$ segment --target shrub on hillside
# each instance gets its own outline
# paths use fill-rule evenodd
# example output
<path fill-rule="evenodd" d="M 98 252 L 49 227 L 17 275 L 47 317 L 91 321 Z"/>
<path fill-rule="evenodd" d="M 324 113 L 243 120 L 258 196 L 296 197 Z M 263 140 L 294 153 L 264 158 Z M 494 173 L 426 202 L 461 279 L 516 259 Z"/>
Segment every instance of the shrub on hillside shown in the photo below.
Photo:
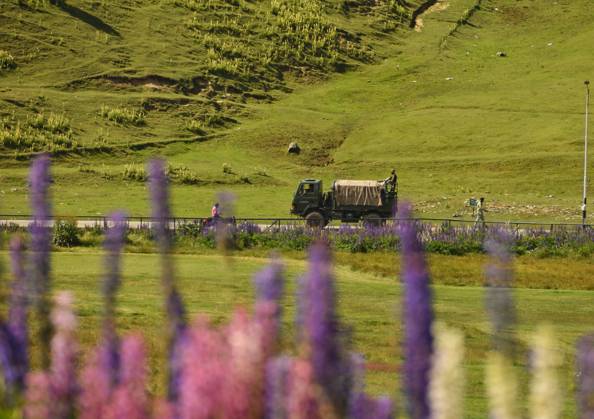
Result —
<path fill-rule="evenodd" d="M 14 117 L 14 115 L 0 119 L 0 146 L 8 149 L 22 151 L 54 151 L 75 148 L 78 144 L 74 139 L 74 135 L 71 129 L 69 120 L 63 115 L 57 115 L 51 114 L 47 119 L 42 113 L 28 119 L 24 123 Z"/>
<path fill-rule="evenodd" d="M 115 123 L 125 125 L 129 124 L 131 125 L 140 126 L 145 124 L 145 114 L 143 111 L 125 107 L 117 107 L 113 108 L 106 105 L 102 105 L 99 112 L 99 115 L 104 118 Z"/>
<path fill-rule="evenodd" d="M 145 181 L 148 179 L 147 174 L 143 166 L 133 163 L 125 166 L 122 175 L 123 179 L 127 180 L 140 181 Z"/>
<path fill-rule="evenodd" d="M 0 70 L 12 70 L 16 68 L 17 67 L 16 62 L 14 58 L 9 52 L 4 50 L 0 50 Z"/>

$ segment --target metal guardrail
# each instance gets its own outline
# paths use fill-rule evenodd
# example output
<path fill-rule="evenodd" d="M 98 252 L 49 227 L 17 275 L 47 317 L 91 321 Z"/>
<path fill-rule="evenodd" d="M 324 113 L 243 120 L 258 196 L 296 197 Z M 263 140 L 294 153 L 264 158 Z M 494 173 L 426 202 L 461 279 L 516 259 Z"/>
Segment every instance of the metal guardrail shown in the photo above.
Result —
<path fill-rule="evenodd" d="M 530 221 L 483 221 L 486 226 L 499 226 L 520 229 L 538 229 L 552 231 L 559 228 L 594 228 L 593 224 L 546 222 Z M 305 220 L 301 218 L 263 217 L 235 217 L 236 224 L 245 223 L 255 224 L 266 230 L 273 230 L 284 226 L 288 227 L 301 226 L 305 225 Z M 93 227 L 106 228 L 109 224 L 109 218 L 105 216 L 86 216 L 54 216 L 48 221 L 51 226 L 56 220 L 75 220 L 79 227 Z M 33 215 L 9 214 L 0 214 L 0 226 L 11 226 L 26 227 L 33 221 Z M 462 225 L 477 225 L 475 220 L 452 218 L 420 217 L 413 220 L 431 224 L 438 224 L 451 226 Z M 170 217 L 169 222 L 170 226 L 174 231 L 180 226 L 186 224 L 203 224 L 211 217 Z M 129 216 L 125 219 L 132 228 L 149 228 L 156 219 L 152 217 L 140 216 Z M 390 223 L 396 219 L 390 218 L 382 220 Z M 338 227 L 340 223 L 334 223 L 329 227 Z"/>

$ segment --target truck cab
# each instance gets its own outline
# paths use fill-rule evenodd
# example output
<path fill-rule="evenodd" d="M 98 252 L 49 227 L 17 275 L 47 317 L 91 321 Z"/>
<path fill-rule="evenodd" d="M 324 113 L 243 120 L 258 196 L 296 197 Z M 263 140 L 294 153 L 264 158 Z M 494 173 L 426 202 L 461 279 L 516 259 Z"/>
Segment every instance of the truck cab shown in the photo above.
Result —
<path fill-rule="evenodd" d="M 323 197 L 322 180 L 306 179 L 300 182 L 294 195 L 292 204 L 291 213 L 304 217 L 311 212 L 319 212 L 323 204 Z"/>

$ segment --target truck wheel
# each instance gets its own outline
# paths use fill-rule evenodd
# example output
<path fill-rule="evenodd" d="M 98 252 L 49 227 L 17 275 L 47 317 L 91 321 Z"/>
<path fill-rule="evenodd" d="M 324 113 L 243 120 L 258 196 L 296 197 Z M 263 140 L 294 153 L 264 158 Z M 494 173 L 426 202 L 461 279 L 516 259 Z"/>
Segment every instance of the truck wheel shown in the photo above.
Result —
<path fill-rule="evenodd" d="M 319 228 L 324 227 L 326 223 L 324 217 L 320 212 L 315 211 L 310 213 L 305 217 L 306 225 L 309 227 Z"/>
<path fill-rule="evenodd" d="M 385 220 L 384 220 L 376 213 L 372 213 L 365 215 L 363 218 L 363 222 L 364 226 L 377 227 L 384 224 Z"/>

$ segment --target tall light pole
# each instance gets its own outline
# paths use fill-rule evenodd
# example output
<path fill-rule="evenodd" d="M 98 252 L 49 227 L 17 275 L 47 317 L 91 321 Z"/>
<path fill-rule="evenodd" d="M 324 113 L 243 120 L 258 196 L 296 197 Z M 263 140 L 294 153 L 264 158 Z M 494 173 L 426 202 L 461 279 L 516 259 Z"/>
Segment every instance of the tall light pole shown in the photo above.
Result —
<path fill-rule="evenodd" d="M 586 99 L 585 122 L 585 132 L 584 155 L 584 165 L 583 188 L 583 201 L 581 209 L 582 209 L 582 225 L 586 226 L 586 220 L 587 212 L 586 214 L 587 196 L 587 168 L 588 146 L 588 124 L 589 102 L 589 98 L 590 94 L 589 85 L 590 82 L 587 79 L 584 83 L 586 88 Z"/>

